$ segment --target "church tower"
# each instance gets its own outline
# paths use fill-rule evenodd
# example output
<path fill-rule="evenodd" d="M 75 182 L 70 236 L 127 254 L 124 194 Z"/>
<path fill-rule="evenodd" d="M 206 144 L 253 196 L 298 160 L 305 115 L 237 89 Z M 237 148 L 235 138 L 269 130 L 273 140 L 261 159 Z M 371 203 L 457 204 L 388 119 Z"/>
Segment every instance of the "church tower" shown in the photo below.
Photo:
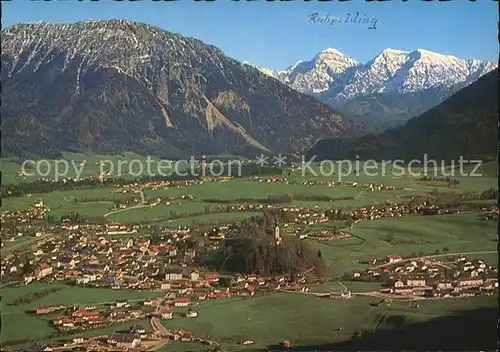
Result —
<path fill-rule="evenodd" d="M 281 239 L 280 228 L 278 224 L 276 223 L 275 222 L 274 233 L 274 237 L 277 245 L 281 243 Z"/>

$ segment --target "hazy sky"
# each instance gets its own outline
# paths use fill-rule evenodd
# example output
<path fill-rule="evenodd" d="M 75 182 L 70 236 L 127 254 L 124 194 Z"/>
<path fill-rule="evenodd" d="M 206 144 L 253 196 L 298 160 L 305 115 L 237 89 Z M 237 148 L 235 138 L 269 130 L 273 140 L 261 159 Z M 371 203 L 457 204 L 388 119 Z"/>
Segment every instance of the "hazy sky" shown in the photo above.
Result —
<path fill-rule="evenodd" d="M 366 62 L 386 48 L 400 49 L 409 51 L 420 48 L 465 58 L 498 61 L 498 2 L 487 0 L 473 2 L 458 0 L 443 3 L 412 0 L 404 3 L 396 0 L 380 3 L 367 3 L 361 0 L 353 0 L 349 2 L 305 2 L 298 0 L 291 2 L 266 2 L 262 0 L 251 2 L 237 2 L 221 0 L 211 3 L 196 2 L 192 0 L 180 0 L 176 2 L 155 2 L 148 0 L 133 2 L 120 2 L 105 0 L 99 2 L 63 0 L 49 2 L 39 1 L 14 0 L 10 2 L 2 2 L 3 27 L 22 22 L 48 21 L 57 23 L 89 20 L 123 18 L 155 25 L 167 30 L 196 38 L 218 47 L 233 58 L 273 69 L 282 69 L 301 60 L 309 60 L 325 48 L 332 47 L 361 62 Z M 357 11 L 360 17 L 376 18 L 376 29 L 368 29 L 369 25 L 356 23 L 310 23 L 310 15 L 314 13 L 324 16 L 328 13 L 331 18 L 354 16 Z"/>

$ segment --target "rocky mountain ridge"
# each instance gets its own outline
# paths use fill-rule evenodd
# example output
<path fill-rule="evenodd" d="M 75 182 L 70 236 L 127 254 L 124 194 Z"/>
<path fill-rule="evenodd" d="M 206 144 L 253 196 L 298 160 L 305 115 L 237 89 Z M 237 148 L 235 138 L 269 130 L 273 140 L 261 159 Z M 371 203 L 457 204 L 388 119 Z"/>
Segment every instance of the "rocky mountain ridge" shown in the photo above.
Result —
<path fill-rule="evenodd" d="M 327 48 L 310 61 L 302 61 L 284 70 L 275 72 L 267 69 L 262 70 L 299 91 L 316 97 L 335 107 L 339 107 L 348 100 L 359 96 L 383 93 L 387 94 L 394 93 L 400 94 L 413 93 L 437 87 L 451 87 L 457 85 L 466 86 L 497 67 L 495 63 L 478 60 L 464 60 L 453 56 L 440 54 L 422 49 L 418 49 L 411 52 L 392 49 L 386 49 L 364 65 L 333 48 Z"/>
<path fill-rule="evenodd" d="M 2 151 L 4 155 L 45 155 L 62 151 L 93 152 L 106 154 L 130 151 L 161 156 L 178 157 L 194 154 L 246 154 L 260 152 L 299 152 L 315 143 L 318 138 L 334 135 L 348 136 L 356 132 L 352 122 L 319 101 L 292 89 L 256 69 L 225 56 L 221 50 L 198 40 L 171 33 L 152 26 L 125 20 L 89 21 L 68 24 L 55 24 L 43 23 L 15 25 L 2 30 L 2 118 L 3 126 Z"/>
<path fill-rule="evenodd" d="M 460 90 L 449 98 L 420 116 L 410 119 L 405 125 L 387 130 L 379 134 L 368 134 L 359 138 L 350 139 L 332 138 L 321 140 L 308 152 L 309 157 L 317 156 L 318 159 L 353 159 L 357 157 L 363 160 L 373 159 L 378 160 L 394 160 L 401 159 L 407 162 L 411 160 L 424 161 L 427 154 L 428 160 L 435 159 L 440 166 L 442 161 L 448 163 L 452 160 L 476 160 L 489 161 L 496 160 L 498 153 L 498 118 L 499 106 L 498 97 L 499 91 L 498 68 L 482 77 L 470 85 Z"/>

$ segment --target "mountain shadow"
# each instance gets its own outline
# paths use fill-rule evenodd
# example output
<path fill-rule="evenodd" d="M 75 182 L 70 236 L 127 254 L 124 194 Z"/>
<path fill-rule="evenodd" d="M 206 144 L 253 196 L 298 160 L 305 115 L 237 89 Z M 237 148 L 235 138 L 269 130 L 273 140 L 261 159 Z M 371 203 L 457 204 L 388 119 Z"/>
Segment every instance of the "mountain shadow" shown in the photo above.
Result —
<path fill-rule="evenodd" d="M 390 317 L 401 321 L 394 321 L 390 330 L 363 331 L 346 341 L 328 344 L 296 346 L 292 344 L 293 351 L 349 351 L 370 350 L 401 351 L 405 350 L 420 351 L 491 351 L 498 350 L 498 308 L 491 308 L 483 308 L 456 313 L 450 316 L 441 317 L 422 323 L 404 324 L 404 316 Z M 281 351 L 290 350 L 278 345 L 269 346 L 265 351 Z"/>
<path fill-rule="evenodd" d="M 429 159 L 444 160 L 458 160 L 462 156 L 464 160 L 477 160 L 490 161 L 496 159 L 498 144 L 498 97 L 499 91 L 498 68 L 479 79 L 469 86 L 461 90 L 437 106 L 418 117 L 412 118 L 403 126 L 391 129 L 379 134 L 369 134 L 359 138 L 349 139 L 332 138 L 320 140 L 316 145 L 307 152 L 308 158 L 315 156 L 319 159 L 354 159 L 357 155 L 362 160 L 372 159 L 379 160 L 387 160 L 402 159 L 406 161 L 415 159 L 422 160 L 426 154 Z"/>

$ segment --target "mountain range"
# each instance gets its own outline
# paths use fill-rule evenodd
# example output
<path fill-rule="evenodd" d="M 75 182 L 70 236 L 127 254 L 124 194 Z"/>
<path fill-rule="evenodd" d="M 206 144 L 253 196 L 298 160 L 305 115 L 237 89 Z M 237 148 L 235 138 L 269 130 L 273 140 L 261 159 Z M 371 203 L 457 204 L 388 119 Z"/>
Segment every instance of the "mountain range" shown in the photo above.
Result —
<path fill-rule="evenodd" d="M 273 72 L 234 60 L 214 46 L 148 25 L 126 20 L 87 21 L 70 24 L 20 24 L 3 29 L 1 33 L 2 129 L 2 156 L 52 156 L 62 151 L 105 154 L 116 154 L 128 151 L 170 158 L 182 158 L 200 154 L 215 155 L 223 154 L 252 155 L 263 153 L 300 153 L 316 145 L 316 150 L 342 150 L 349 155 L 351 146 L 371 140 L 400 141 L 393 133 L 409 136 L 404 130 L 390 130 L 388 135 L 369 134 L 365 139 L 357 139 L 363 135 L 401 124 L 431 108 L 496 67 L 493 63 L 474 60 L 464 60 L 420 50 L 409 52 L 387 49 L 366 64 L 361 64 L 333 49 L 327 49 L 308 62 L 301 62 L 283 71 Z M 425 125 L 434 126 L 441 121 L 432 121 L 432 116 L 443 120 L 451 130 L 471 126 L 459 123 L 456 128 L 446 114 L 432 110 L 417 123 L 409 121 L 426 135 Z M 332 140 L 342 141 L 342 148 L 331 148 Z M 451 111 L 451 116 L 457 117 L 462 113 Z M 460 105 L 461 110 L 473 111 Z"/>
<path fill-rule="evenodd" d="M 421 114 L 461 89 L 497 67 L 495 63 L 477 60 L 465 60 L 420 49 L 411 52 L 391 49 L 384 50 L 364 65 L 333 48 L 329 48 L 316 55 L 311 61 L 302 61 L 282 71 L 273 71 L 265 68 L 261 71 L 297 90 L 315 97 L 347 115 L 361 121 L 370 122 L 380 128 L 385 128 L 402 124 L 411 118 Z"/>
<path fill-rule="evenodd" d="M 347 136 L 356 135 L 355 123 L 313 97 L 296 91 L 252 67 L 229 58 L 214 46 L 148 25 L 125 20 L 88 21 L 71 24 L 55 24 L 43 23 L 14 25 L 1 31 L 2 91 L 2 155 L 51 155 L 63 151 L 115 154 L 127 151 L 173 158 L 204 154 L 232 154 L 243 155 L 256 153 L 299 152 L 313 145 L 318 139 L 329 136 Z"/>
<path fill-rule="evenodd" d="M 307 154 L 309 159 L 316 155 L 317 160 L 326 159 L 353 159 L 358 157 L 362 160 L 372 159 L 379 160 L 390 160 L 401 159 L 407 161 L 415 159 L 422 161 L 426 153 L 429 159 L 448 161 L 457 160 L 461 157 L 465 160 L 479 160 L 488 161 L 496 159 L 498 152 L 498 134 L 499 90 L 498 69 L 495 69 L 435 107 L 418 117 L 410 119 L 405 125 L 387 130 L 379 134 L 368 134 L 359 138 L 347 139 L 337 138 L 320 140 Z"/>

